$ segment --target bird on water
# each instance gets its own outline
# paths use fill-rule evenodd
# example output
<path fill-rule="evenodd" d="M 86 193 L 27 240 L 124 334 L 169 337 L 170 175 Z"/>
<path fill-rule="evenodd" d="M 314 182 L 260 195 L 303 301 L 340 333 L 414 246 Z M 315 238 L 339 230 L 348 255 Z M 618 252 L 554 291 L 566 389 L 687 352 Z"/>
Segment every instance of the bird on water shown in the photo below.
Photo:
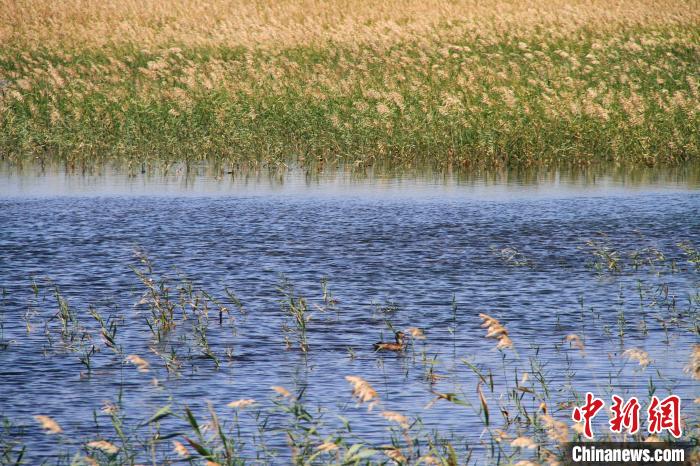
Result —
<path fill-rule="evenodd" d="M 405 338 L 405 334 L 398 330 L 395 334 L 395 342 L 378 342 L 373 345 L 375 351 L 391 351 L 400 352 L 404 350 L 406 345 Z"/>

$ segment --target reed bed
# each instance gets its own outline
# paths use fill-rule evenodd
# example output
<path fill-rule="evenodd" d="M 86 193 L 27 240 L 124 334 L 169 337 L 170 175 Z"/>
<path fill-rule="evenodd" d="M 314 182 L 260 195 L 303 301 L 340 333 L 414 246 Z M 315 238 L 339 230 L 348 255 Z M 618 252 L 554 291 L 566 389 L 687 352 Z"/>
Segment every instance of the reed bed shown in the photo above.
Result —
<path fill-rule="evenodd" d="M 646 165 L 696 162 L 699 152 L 699 12 L 694 1 L 517 1 L 475 2 L 393 0 L 379 4 L 360 0 L 253 2 L 219 0 L 203 3 L 189 0 L 104 2 L 25 0 L 0 2 L 0 157 L 15 162 L 36 158 L 66 160 L 73 164 L 102 159 L 153 160 L 222 160 L 237 164 L 349 164 L 362 167 L 379 164 L 408 168 L 426 164 L 442 167 L 507 166 L 542 164 L 591 164 L 603 161 Z"/>

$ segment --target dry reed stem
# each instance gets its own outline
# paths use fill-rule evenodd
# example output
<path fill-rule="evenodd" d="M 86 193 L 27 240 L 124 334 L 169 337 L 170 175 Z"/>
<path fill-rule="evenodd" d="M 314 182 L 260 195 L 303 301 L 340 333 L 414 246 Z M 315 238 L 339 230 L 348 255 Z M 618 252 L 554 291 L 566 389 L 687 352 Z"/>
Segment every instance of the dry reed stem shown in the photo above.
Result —
<path fill-rule="evenodd" d="M 292 395 L 288 390 L 281 386 L 273 386 L 270 388 L 283 397 L 288 398 L 292 396 Z"/>
<path fill-rule="evenodd" d="M 316 447 L 316 450 L 320 451 L 327 452 L 338 450 L 338 445 L 334 443 L 330 442 L 324 442 Z"/>
<path fill-rule="evenodd" d="M 149 363 L 138 355 L 133 354 L 126 357 L 126 361 L 136 366 L 139 372 L 145 373 L 149 371 L 150 365 Z"/>
<path fill-rule="evenodd" d="M 367 381 L 357 376 L 346 376 L 345 379 L 353 386 L 352 393 L 359 403 L 368 403 L 368 410 L 371 410 L 375 404 L 379 401 L 377 392 L 375 390 Z"/>
<path fill-rule="evenodd" d="M 575 334 L 570 334 L 566 336 L 565 341 L 569 342 L 571 346 L 581 351 L 581 353 L 585 353 L 585 346 L 583 342 L 579 336 Z"/>
<path fill-rule="evenodd" d="M 401 464 L 406 463 L 407 459 L 403 453 L 397 448 L 392 447 L 385 450 L 384 451 L 387 457 L 388 457 L 397 463 Z"/>
<path fill-rule="evenodd" d="M 405 416 L 397 412 L 391 411 L 382 411 L 381 416 L 390 421 L 398 424 L 404 429 L 408 429 L 410 424 L 409 419 Z"/>
<path fill-rule="evenodd" d="M 497 349 L 508 349 L 513 347 L 512 340 L 509 338 L 507 329 L 496 319 L 486 314 L 482 313 L 478 315 L 482 320 L 482 324 L 481 326 L 487 329 L 487 333 L 486 338 L 493 338 L 498 340 Z"/>
<path fill-rule="evenodd" d="M 641 367 L 646 368 L 651 362 L 651 358 L 650 360 L 649 355 L 646 351 L 636 348 L 631 348 L 633 349 L 628 349 L 623 352 L 623 356 L 631 360 L 638 362 Z"/>
<path fill-rule="evenodd" d="M 111 455 L 118 453 L 119 447 L 107 441 L 100 440 L 98 441 L 91 441 L 86 444 L 87 447 L 97 449 Z"/>
<path fill-rule="evenodd" d="M 565 443 L 569 441 L 569 433 L 568 426 L 564 423 L 555 419 L 549 415 L 542 415 L 540 417 L 550 439 L 557 442 L 561 444 Z"/>
<path fill-rule="evenodd" d="M 177 455 L 183 458 L 185 458 L 190 457 L 189 452 L 185 446 L 180 442 L 176 440 L 175 439 L 172 443 L 173 445 L 173 449 Z"/>
<path fill-rule="evenodd" d="M 419 458 L 418 463 L 420 466 L 421 464 L 428 465 L 442 465 L 443 463 L 439 460 L 433 456 L 429 455 L 427 455 Z"/>
<path fill-rule="evenodd" d="M 118 413 L 119 409 L 119 407 L 115 404 L 109 401 L 105 401 L 102 406 L 101 410 L 104 414 L 111 415 Z"/>
<path fill-rule="evenodd" d="M 531 438 L 522 436 L 515 439 L 510 443 L 512 447 L 522 448 L 533 449 L 537 447 L 537 445 Z"/>
<path fill-rule="evenodd" d="M 241 399 L 234 401 L 227 404 L 228 407 L 236 409 L 244 409 L 256 403 L 257 402 L 253 399 Z"/>
<path fill-rule="evenodd" d="M 63 431 L 59 424 L 54 420 L 50 417 L 45 415 L 35 415 L 34 417 L 41 425 L 45 430 L 47 434 L 55 434 L 62 433 Z"/>

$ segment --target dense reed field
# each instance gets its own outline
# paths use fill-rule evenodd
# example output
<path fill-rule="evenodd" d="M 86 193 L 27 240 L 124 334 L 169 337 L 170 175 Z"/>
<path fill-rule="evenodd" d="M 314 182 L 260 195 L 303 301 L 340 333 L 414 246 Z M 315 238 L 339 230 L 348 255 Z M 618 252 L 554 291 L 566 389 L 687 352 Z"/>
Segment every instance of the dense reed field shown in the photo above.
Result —
<path fill-rule="evenodd" d="M 382 163 L 404 167 L 425 164 L 444 166 L 495 166 L 569 162 L 579 164 L 606 161 L 651 164 L 681 163 L 698 159 L 700 116 L 700 12 L 696 1 L 603 0 L 583 1 L 498 1 L 394 0 L 376 3 L 362 0 L 300 1 L 178 0 L 164 1 L 2 0 L 0 4 L 0 157 L 13 162 L 37 157 L 81 162 L 110 158 L 137 160 L 216 159 L 248 164 L 300 162 L 304 164 L 341 162 L 361 166 Z"/>

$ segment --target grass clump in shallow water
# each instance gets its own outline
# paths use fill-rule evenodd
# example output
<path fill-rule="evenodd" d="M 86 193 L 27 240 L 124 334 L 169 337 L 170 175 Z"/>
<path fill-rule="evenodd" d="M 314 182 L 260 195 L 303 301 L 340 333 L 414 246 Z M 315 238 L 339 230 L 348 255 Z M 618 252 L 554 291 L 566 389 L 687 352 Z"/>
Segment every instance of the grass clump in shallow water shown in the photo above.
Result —
<path fill-rule="evenodd" d="M 401 166 L 429 163 L 445 166 L 476 165 L 498 166 L 540 163 L 613 161 L 652 164 L 696 160 L 699 152 L 698 14 L 692 2 L 618 1 L 613 14 L 607 1 L 579 3 L 531 1 L 494 3 L 394 0 L 379 7 L 373 2 L 245 2 L 218 0 L 203 6 L 187 0 L 163 2 L 106 2 L 96 7 L 77 0 L 56 5 L 42 0 L 31 0 L 10 5 L 0 15 L 0 155 L 12 161 L 34 156 L 82 161 L 98 158 L 162 159 L 223 159 L 237 163 L 344 162 L 367 166 L 381 162 Z"/>

